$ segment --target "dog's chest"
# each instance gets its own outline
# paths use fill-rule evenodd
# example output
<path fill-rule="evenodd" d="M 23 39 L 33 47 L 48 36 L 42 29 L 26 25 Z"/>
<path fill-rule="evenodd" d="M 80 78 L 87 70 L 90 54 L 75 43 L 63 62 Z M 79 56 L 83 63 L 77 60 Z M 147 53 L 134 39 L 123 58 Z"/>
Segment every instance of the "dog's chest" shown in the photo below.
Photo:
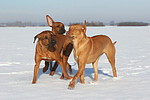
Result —
<path fill-rule="evenodd" d="M 74 58 L 77 62 L 79 58 L 78 59 L 78 54 L 76 50 L 74 48 Z"/>
<path fill-rule="evenodd" d="M 43 52 L 42 55 L 42 59 L 45 60 L 52 61 L 53 59 L 53 57 L 54 53 L 47 51 L 48 52 Z"/>
<path fill-rule="evenodd" d="M 43 61 L 44 60 L 51 61 L 53 60 L 52 54 L 46 53 L 45 52 L 42 56 Z"/>
<path fill-rule="evenodd" d="M 42 57 L 42 60 L 48 61 L 52 61 L 54 59 L 46 57 Z"/>

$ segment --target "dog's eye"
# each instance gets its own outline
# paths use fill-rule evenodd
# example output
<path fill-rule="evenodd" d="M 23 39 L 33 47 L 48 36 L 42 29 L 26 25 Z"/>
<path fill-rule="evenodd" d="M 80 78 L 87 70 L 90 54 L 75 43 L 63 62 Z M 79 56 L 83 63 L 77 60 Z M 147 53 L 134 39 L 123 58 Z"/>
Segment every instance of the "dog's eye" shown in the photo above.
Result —
<path fill-rule="evenodd" d="M 46 37 L 45 35 L 44 39 L 48 39 L 47 35 Z"/>
<path fill-rule="evenodd" d="M 59 28 L 61 26 L 58 25 L 55 27 Z"/>

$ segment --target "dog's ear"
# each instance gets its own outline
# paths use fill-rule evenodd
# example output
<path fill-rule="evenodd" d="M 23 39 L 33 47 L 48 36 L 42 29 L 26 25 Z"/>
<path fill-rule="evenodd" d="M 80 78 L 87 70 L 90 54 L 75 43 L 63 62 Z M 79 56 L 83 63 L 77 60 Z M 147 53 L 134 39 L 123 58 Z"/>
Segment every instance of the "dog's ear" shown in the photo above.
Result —
<path fill-rule="evenodd" d="M 85 19 L 85 23 L 82 29 L 85 34 L 86 32 L 86 21 Z"/>
<path fill-rule="evenodd" d="M 34 39 L 33 43 L 35 43 L 36 39 L 41 37 L 38 36 L 40 35 L 39 34 L 35 36 Z"/>
<path fill-rule="evenodd" d="M 82 28 L 82 29 L 83 35 L 82 33 L 83 37 L 86 37 L 86 21 L 85 19 L 85 24 Z"/>
<path fill-rule="evenodd" d="M 34 38 L 33 44 L 34 43 L 35 43 L 36 40 L 38 36 L 37 34 Z"/>
<path fill-rule="evenodd" d="M 46 15 L 48 25 L 51 27 L 52 27 L 54 22 L 52 18 L 48 15 Z"/>
<path fill-rule="evenodd" d="M 86 33 L 86 19 L 85 21 L 85 26 L 84 24 L 85 31 Z"/>

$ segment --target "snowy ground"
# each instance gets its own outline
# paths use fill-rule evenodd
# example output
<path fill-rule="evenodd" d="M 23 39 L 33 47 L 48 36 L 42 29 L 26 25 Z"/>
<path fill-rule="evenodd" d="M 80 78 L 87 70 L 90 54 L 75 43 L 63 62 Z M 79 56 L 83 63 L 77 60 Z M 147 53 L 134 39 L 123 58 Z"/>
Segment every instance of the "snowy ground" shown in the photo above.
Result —
<path fill-rule="evenodd" d="M 107 60 L 106 56 L 104 55 L 100 58 L 98 67 L 99 71 L 99 78 L 97 82 L 93 82 L 94 71 L 91 64 L 86 65 L 85 74 L 85 84 L 81 84 L 79 79 L 74 90 L 69 90 L 68 88 L 69 80 L 60 80 L 61 72 L 61 67 L 58 68 L 54 76 L 49 76 L 49 70 L 45 73 L 41 72 L 44 65 L 43 61 L 41 64 L 37 82 L 35 85 L 31 84 L 33 73 L 34 60 L 35 44 L 32 43 L 35 35 L 41 31 L 47 29 L 51 29 L 48 27 L 27 27 L 23 28 L 13 27 L 0 27 L 0 88 L 0 100 L 36 100 L 34 99 L 41 100 L 46 100 L 50 99 L 57 100 L 114 100 L 150 100 L 150 27 L 113 27 L 107 26 L 105 27 L 87 27 L 87 35 L 92 36 L 98 34 L 106 34 L 111 38 L 113 42 L 117 40 L 117 44 L 115 44 L 116 50 L 116 65 L 118 76 L 118 78 L 113 78 L 111 69 L 110 65 Z M 72 53 L 69 59 L 69 63 L 72 65 L 74 76 L 77 71 L 77 65 L 74 60 Z M 66 29 L 68 30 L 68 26 Z"/>

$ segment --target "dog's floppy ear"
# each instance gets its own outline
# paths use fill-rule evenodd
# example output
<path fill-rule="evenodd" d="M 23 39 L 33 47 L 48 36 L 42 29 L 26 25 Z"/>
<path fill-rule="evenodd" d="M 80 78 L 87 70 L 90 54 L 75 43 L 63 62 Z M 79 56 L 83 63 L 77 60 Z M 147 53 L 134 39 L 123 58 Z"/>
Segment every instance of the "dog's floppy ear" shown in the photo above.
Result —
<path fill-rule="evenodd" d="M 52 27 L 54 22 L 52 18 L 48 15 L 46 15 L 48 25 L 51 27 Z"/>
<path fill-rule="evenodd" d="M 35 43 L 36 39 L 39 38 L 39 34 L 35 36 L 34 39 L 33 43 Z"/>

